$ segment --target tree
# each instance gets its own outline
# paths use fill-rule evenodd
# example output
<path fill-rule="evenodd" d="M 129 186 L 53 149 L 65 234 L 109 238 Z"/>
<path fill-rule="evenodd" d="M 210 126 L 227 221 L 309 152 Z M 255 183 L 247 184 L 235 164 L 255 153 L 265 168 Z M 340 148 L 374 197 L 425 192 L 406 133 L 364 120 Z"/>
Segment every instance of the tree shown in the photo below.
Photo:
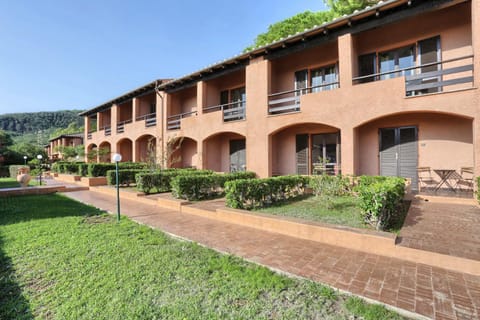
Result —
<path fill-rule="evenodd" d="M 2 147 L 3 148 L 11 146 L 13 143 L 12 137 L 9 134 L 2 130 L 0 130 L 0 151 Z"/>
<path fill-rule="evenodd" d="M 72 122 L 65 128 L 59 128 L 53 131 L 50 135 L 50 139 L 52 139 L 61 136 L 61 135 L 70 134 L 80 133 L 84 131 L 83 127 L 79 126 L 77 122 Z"/>
<path fill-rule="evenodd" d="M 350 14 L 356 10 L 360 10 L 364 8 L 369 5 L 374 5 L 379 1 L 371 0 L 324 0 L 325 4 L 330 8 L 333 15 L 337 17 Z"/>
<path fill-rule="evenodd" d="M 259 34 L 254 41 L 253 45 L 244 49 L 247 51 L 259 46 L 263 46 L 278 40 L 295 34 L 298 32 L 302 32 L 306 29 L 312 28 L 316 25 L 320 25 L 327 21 L 331 20 L 333 17 L 331 11 L 323 11 L 317 12 L 305 11 L 294 16 L 273 24 L 269 26 L 267 32 Z"/>
<path fill-rule="evenodd" d="M 303 12 L 279 22 L 273 24 L 269 26 L 267 31 L 258 35 L 255 39 L 253 45 L 246 48 L 244 51 L 248 51 L 260 46 L 263 46 L 278 40 L 312 28 L 316 25 L 321 25 L 331 20 L 335 17 L 339 17 L 344 15 L 353 13 L 356 10 L 362 9 L 369 5 L 373 5 L 378 2 L 375 0 L 322 0 L 331 10 L 315 12 L 307 11 Z"/>

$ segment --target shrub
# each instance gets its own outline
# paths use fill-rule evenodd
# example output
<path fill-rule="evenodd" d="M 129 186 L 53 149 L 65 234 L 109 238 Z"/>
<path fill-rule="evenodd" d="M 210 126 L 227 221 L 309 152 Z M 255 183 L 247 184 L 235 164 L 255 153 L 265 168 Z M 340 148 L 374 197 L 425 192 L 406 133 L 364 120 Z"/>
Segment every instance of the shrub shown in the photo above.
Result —
<path fill-rule="evenodd" d="M 478 190 L 477 192 L 477 199 L 480 204 L 480 193 Z M 477 177 L 477 189 L 478 187 L 479 185 L 480 187 L 480 177 Z"/>
<path fill-rule="evenodd" d="M 0 177 L 8 177 L 10 176 L 9 167 L 7 166 L 0 166 Z"/>
<path fill-rule="evenodd" d="M 115 163 L 88 163 L 87 174 L 90 177 L 106 177 L 108 169 L 109 170 L 113 170 L 117 167 Z M 123 162 L 119 162 L 119 169 L 145 169 L 147 164 L 143 163 Z"/>
<path fill-rule="evenodd" d="M 201 200 L 223 196 L 226 182 L 239 179 L 253 179 L 257 175 L 253 172 L 235 172 L 235 173 L 201 175 L 179 175 L 172 179 L 171 183 L 172 195 L 177 198 L 192 200 Z"/>
<path fill-rule="evenodd" d="M 171 180 L 177 176 L 182 175 L 206 175 L 213 174 L 213 171 L 209 170 L 197 170 L 189 168 L 187 169 L 167 169 L 162 171 L 156 172 L 147 172 L 137 173 L 135 177 L 136 184 L 137 186 L 137 190 L 148 194 L 153 193 L 163 192 L 167 192 L 171 191 Z"/>
<path fill-rule="evenodd" d="M 80 163 L 78 167 L 78 175 L 82 176 L 83 177 L 87 176 L 88 172 L 88 164 L 86 163 Z"/>
<path fill-rule="evenodd" d="M 27 167 L 30 169 L 28 166 L 22 165 L 10 165 L 8 169 L 9 171 L 9 176 L 12 178 L 16 178 L 17 174 L 17 173 L 20 168 Z M 32 175 L 32 173 L 29 174 Z"/>
<path fill-rule="evenodd" d="M 394 219 L 403 200 L 405 189 L 405 181 L 403 178 L 393 177 L 375 177 L 371 178 L 360 179 L 360 183 L 357 189 L 360 201 L 359 205 L 362 210 L 365 222 L 374 226 L 380 230 L 386 230 L 390 225 Z"/>
<path fill-rule="evenodd" d="M 119 185 L 130 186 L 130 184 L 135 183 L 136 179 L 136 176 L 138 173 L 145 172 L 145 169 L 122 169 L 120 170 L 119 171 Z M 108 170 L 106 174 L 107 182 L 108 185 L 116 185 L 116 170 Z"/>
<path fill-rule="evenodd" d="M 319 175 L 310 177 L 309 186 L 313 189 L 313 193 L 317 196 L 325 196 L 329 197 L 336 196 L 342 196 L 350 192 L 351 185 L 349 177 L 344 177 L 340 175 Z"/>
<path fill-rule="evenodd" d="M 226 205 L 233 208 L 250 209 L 264 207 L 274 203 L 301 196 L 305 194 L 305 188 L 309 182 L 309 178 L 304 176 L 280 176 L 278 177 L 259 179 L 252 179 L 248 180 L 244 179 L 230 181 L 225 184 L 226 200 Z"/>

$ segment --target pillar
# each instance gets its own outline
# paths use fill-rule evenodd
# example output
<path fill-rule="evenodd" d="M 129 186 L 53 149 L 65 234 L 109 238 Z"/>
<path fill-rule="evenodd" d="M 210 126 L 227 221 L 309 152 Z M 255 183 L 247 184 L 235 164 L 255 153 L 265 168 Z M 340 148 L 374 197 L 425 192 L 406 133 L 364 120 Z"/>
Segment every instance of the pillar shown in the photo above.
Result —
<path fill-rule="evenodd" d="M 199 81 L 197 84 L 197 113 L 199 116 L 203 114 L 203 108 L 207 107 L 206 106 L 206 101 L 207 91 L 206 93 L 207 84 L 203 81 Z"/>
<path fill-rule="evenodd" d="M 356 59 L 351 34 L 346 34 L 338 37 L 338 44 L 339 66 L 339 79 L 341 88 L 348 88 L 353 86 L 352 79 L 354 76 L 355 63 Z"/>

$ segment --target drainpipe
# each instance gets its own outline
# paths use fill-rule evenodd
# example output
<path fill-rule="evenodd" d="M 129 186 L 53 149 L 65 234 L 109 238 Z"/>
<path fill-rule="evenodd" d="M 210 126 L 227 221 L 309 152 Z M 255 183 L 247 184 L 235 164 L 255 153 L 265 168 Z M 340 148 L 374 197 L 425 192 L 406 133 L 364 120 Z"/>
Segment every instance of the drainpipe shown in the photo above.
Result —
<path fill-rule="evenodd" d="M 155 87 L 155 91 L 158 96 L 161 100 L 160 113 L 161 111 L 161 123 L 162 121 L 161 128 L 161 150 L 162 160 L 161 158 L 162 164 L 162 168 L 164 165 L 164 161 L 163 157 L 164 153 L 164 99 L 162 95 L 160 93 L 159 87 L 158 80 L 156 80 Z"/>

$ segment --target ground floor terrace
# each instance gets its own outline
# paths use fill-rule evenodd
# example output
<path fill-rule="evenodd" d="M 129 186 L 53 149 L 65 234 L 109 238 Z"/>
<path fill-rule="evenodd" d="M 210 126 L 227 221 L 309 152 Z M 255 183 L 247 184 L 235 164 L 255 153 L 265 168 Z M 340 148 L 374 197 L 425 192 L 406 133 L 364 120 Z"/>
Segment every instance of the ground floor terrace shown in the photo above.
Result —
<path fill-rule="evenodd" d="M 339 174 L 401 176 L 411 180 L 412 189 L 416 191 L 462 193 L 471 194 L 474 188 L 475 162 L 474 119 L 463 115 L 434 112 L 407 112 L 387 115 L 367 121 L 347 129 L 326 123 L 316 122 L 291 123 L 274 129 L 267 135 L 252 135 L 248 127 L 237 130 L 210 133 L 203 136 L 186 135 L 184 131 L 173 132 L 166 136 L 164 144 L 161 138 L 150 135 L 139 136 L 135 139 L 123 138 L 117 141 L 107 141 L 87 146 L 88 153 L 93 155 L 90 161 L 110 161 L 112 153 L 120 153 L 123 161 L 166 161 L 169 167 L 194 167 L 200 169 L 208 169 L 220 172 L 229 172 L 250 170 L 262 177 L 279 175 L 300 174 L 308 175 L 321 174 Z"/>

